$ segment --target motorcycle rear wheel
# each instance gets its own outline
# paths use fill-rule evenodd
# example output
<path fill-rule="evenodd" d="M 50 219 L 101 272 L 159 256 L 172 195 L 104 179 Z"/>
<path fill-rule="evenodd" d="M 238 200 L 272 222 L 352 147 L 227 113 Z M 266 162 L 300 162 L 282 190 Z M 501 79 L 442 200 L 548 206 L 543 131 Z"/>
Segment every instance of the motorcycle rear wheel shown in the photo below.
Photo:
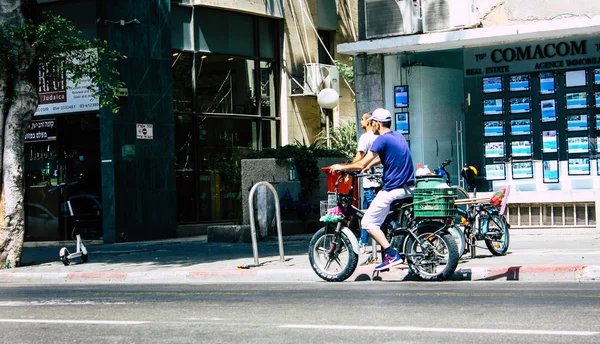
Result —
<path fill-rule="evenodd" d="M 422 245 L 412 237 L 407 238 L 406 250 L 407 249 L 406 255 L 410 271 L 421 279 L 429 281 L 443 281 L 449 279 L 455 271 L 458 264 L 459 256 L 456 242 L 453 236 L 446 231 L 438 231 L 435 227 L 430 230 L 421 230 L 417 236 L 423 243 Z"/>

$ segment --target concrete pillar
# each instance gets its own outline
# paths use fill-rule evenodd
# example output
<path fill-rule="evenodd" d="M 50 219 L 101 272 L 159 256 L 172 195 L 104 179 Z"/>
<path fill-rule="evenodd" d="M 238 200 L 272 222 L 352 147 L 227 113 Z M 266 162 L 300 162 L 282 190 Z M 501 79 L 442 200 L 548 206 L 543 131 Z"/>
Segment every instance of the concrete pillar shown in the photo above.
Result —
<path fill-rule="evenodd" d="M 356 117 L 357 125 L 359 125 L 359 117 L 362 113 L 374 110 L 379 107 L 384 107 L 385 100 L 384 79 L 384 70 L 383 55 L 378 54 L 376 55 L 358 55 L 354 60 L 355 79 L 356 91 Z"/>

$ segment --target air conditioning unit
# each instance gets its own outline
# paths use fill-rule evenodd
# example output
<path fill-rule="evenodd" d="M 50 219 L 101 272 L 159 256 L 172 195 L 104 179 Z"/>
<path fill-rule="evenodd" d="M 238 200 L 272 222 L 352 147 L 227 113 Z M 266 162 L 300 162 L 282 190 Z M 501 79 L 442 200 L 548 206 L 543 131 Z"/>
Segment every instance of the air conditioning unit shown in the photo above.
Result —
<path fill-rule="evenodd" d="M 331 88 L 335 90 L 339 93 L 339 87 L 340 77 L 338 69 L 334 66 L 330 65 L 315 63 L 308 63 L 304 65 L 304 88 L 303 95 L 317 95 L 323 88 Z"/>
<path fill-rule="evenodd" d="M 364 9 L 365 37 L 369 39 L 403 35 L 408 35 L 423 32 L 422 27 L 421 0 L 364 0 Z"/>
<path fill-rule="evenodd" d="M 426 33 L 438 31 L 443 31 L 473 27 L 478 25 L 480 21 L 479 15 L 475 0 L 422 0 L 423 24 L 423 29 Z"/>

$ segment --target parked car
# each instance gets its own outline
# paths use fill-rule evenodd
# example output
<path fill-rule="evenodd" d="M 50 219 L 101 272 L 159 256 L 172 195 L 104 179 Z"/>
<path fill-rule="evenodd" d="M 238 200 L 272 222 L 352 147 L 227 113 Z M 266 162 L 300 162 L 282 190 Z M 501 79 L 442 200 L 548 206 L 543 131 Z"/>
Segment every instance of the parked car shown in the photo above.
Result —
<path fill-rule="evenodd" d="M 59 237 L 58 231 L 59 227 L 59 221 L 58 217 L 45 207 L 43 205 L 35 203 L 24 203 L 25 219 L 25 232 L 26 240 L 30 241 L 41 240 L 57 240 Z"/>

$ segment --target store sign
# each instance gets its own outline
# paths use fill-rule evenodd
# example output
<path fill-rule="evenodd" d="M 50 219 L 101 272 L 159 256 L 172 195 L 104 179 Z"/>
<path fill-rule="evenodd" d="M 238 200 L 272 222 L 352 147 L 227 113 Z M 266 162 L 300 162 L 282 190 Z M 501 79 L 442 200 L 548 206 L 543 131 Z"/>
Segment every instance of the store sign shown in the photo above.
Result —
<path fill-rule="evenodd" d="M 464 59 L 465 71 L 465 77 L 471 77 L 537 71 L 556 70 L 600 65 L 600 39 L 569 39 L 558 41 L 546 41 L 542 43 L 537 43 L 484 47 L 465 49 Z"/>
<path fill-rule="evenodd" d="M 79 112 L 94 111 L 99 110 L 99 99 L 91 97 L 95 88 L 89 89 L 92 84 L 90 78 L 85 78 L 79 81 L 77 85 L 73 83 L 68 73 L 62 72 L 52 71 L 47 64 L 40 63 L 38 76 L 39 80 L 39 86 L 38 90 L 39 100 L 39 104 L 34 116 Z M 95 54 L 95 51 L 90 49 L 89 54 Z"/>
<path fill-rule="evenodd" d="M 56 141 L 56 119 L 50 119 L 48 120 L 36 120 L 32 121 L 26 131 L 24 141 L 27 142 L 35 142 Z"/>
<path fill-rule="evenodd" d="M 138 124 L 140 123 L 136 124 L 136 129 L 137 139 L 153 139 L 153 125 L 151 124 Z"/>

